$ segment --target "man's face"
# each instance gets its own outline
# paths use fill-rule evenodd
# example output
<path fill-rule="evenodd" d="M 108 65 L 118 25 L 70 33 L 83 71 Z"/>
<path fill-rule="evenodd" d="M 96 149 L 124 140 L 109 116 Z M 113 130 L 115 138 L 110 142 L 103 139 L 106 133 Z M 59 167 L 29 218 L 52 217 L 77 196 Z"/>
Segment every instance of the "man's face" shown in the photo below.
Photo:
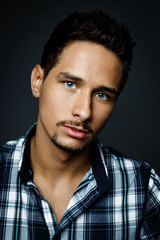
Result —
<path fill-rule="evenodd" d="M 39 87 L 39 93 L 38 97 L 40 98 L 39 105 L 38 128 L 39 128 L 43 137 L 52 141 L 57 147 L 69 152 L 77 152 L 82 150 L 86 146 L 91 143 L 96 136 L 100 133 L 110 116 L 112 112 L 116 102 L 120 86 L 122 71 L 122 65 L 119 59 L 110 51 L 99 45 L 88 42 L 78 41 L 71 44 L 65 48 L 60 56 L 59 61 L 56 66 L 52 68 L 44 81 L 41 80 L 43 78 L 37 79 Z"/>

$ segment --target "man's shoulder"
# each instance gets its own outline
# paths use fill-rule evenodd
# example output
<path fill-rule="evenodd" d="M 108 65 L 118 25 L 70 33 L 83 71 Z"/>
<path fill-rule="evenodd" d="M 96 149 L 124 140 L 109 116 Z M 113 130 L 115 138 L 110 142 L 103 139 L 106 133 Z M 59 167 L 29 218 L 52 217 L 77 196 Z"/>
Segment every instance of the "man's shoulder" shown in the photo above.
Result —
<path fill-rule="evenodd" d="M 4 144 L 0 145 L 0 165 L 2 166 L 3 163 L 6 163 L 7 160 L 12 160 L 10 159 L 14 157 L 13 155 L 21 151 L 23 146 L 24 141 L 24 137 L 22 137 L 18 138 L 19 139 L 9 141 Z"/>
<path fill-rule="evenodd" d="M 125 154 L 110 147 L 104 147 L 103 145 L 102 150 L 103 148 L 104 160 L 104 164 L 106 167 L 108 174 L 108 176 L 111 182 L 116 182 L 120 187 L 120 182 L 122 182 L 126 184 L 124 185 L 130 186 L 135 185 L 132 187 L 134 187 L 140 190 L 135 191 L 139 191 L 141 190 L 144 192 L 145 190 L 148 191 L 147 188 L 149 189 L 149 192 L 153 192 L 157 191 L 159 195 L 160 187 L 160 178 L 159 176 L 153 167 L 148 163 L 147 162 L 132 158 Z"/>
<path fill-rule="evenodd" d="M 107 167 L 111 167 L 111 168 L 124 170 L 130 172 L 135 172 L 137 173 L 138 171 L 143 172 L 150 172 L 152 168 L 152 166 L 148 163 L 144 161 L 139 160 L 132 157 L 111 147 L 107 147 L 103 146 L 104 159 L 107 165 Z"/>

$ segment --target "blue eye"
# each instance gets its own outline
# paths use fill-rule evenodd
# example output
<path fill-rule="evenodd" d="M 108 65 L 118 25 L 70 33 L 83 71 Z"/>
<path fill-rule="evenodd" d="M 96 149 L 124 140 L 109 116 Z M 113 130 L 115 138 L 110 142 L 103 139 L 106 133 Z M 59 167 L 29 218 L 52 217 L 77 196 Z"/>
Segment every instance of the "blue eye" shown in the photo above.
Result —
<path fill-rule="evenodd" d="M 68 88 L 73 89 L 77 88 L 76 87 L 75 83 L 71 82 L 65 82 L 65 86 Z"/>
<path fill-rule="evenodd" d="M 103 100 L 107 100 L 108 98 L 108 96 L 104 93 L 97 93 L 96 96 L 101 99 Z"/>

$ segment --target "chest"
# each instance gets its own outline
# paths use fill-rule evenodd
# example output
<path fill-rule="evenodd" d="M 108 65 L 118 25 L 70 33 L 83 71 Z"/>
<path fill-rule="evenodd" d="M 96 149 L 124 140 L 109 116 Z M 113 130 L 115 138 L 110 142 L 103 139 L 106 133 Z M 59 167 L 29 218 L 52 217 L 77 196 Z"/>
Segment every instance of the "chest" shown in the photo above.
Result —
<path fill-rule="evenodd" d="M 67 189 L 59 189 L 59 191 L 51 191 L 41 190 L 41 194 L 43 197 L 49 204 L 53 210 L 56 217 L 56 220 L 58 224 L 59 224 L 63 216 L 68 204 L 74 193 L 74 190 L 67 191 Z"/>
<path fill-rule="evenodd" d="M 68 204 L 77 188 L 79 182 L 75 182 L 68 184 L 64 183 L 66 182 L 62 182 L 59 184 L 54 185 L 56 186 L 52 186 L 44 182 L 40 184 L 40 182 L 36 182 L 36 188 L 37 186 L 39 192 L 44 199 L 45 200 L 48 202 L 52 209 L 56 218 L 56 219 L 58 226 L 64 214 Z"/>
<path fill-rule="evenodd" d="M 63 214 L 64 216 L 60 229 L 54 219 L 53 212 L 49 210 L 54 196 L 50 194 L 46 191 L 46 196 L 42 199 L 36 189 L 32 187 L 30 189 L 21 187 L 21 195 L 15 199 L 12 193 L 6 208 L 6 215 L 9 214 L 10 221 L 8 221 L 6 226 L 1 220 L 2 228 L 4 225 L 7 231 L 6 236 L 10 239 L 7 234 L 11 233 L 13 228 L 17 227 L 19 230 L 19 239 L 23 240 L 27 239 L 52 239 L 58 229 L 59 233 L 58 234 L 60 240 L 66 239 L 68 240 L 73 239 L 73 235 L 75 240 L 88 240 L 107 239 L 124 240 L 123 236 L 129 236 L 125 239 L 136 239 L 139 223 L 141 221 L 142 215 L 143 203 L 135 205 L 133 201 L 126 207 L 124 207 L 124 198 L 113 198 L 112 194 L 108 194 L 97 198 L 90 206 L 86 207 L 94 196 L 88 193 L 85 200 L 81 202 L 78 202 L 80 195 L 78 194 L 77 198 L 72 198 L 72 206 L 71 203 L 67 214 L 64 214 L 65 206 L 69 200 L 72 193 L 68 194 L 62 188 L 62 190 L 56 200 L 56 206 L 54 202 L 52 207 L 56 209 L 59 220 Z M 61 211 L 61 207 L 64 207 L 63 211 Z M 47 202 L 44 198 L 47 197 Z M 12 211 L 14 207 L 15 211 Z M 49 200 L 51 203 L 48 204 Z"/>

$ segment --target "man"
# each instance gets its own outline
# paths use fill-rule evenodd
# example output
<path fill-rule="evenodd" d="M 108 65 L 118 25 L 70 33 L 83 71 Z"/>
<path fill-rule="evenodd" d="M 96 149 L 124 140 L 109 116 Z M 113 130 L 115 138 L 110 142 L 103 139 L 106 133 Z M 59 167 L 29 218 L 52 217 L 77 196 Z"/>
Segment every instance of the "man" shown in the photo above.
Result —
<path fill-rule="evenodd" d="M 29 130 L 26 136 L 1 146 L 0 168 L 0 239 L 6 240 L 15 239 L 35 239 L 39 240 L 54 239 L 65 240 L 69 239 L 82 240 L 113 239 L 122 240 L 131 239 L 160 239 L 160 180 L 148 163 L 139 162 L 109 148 L 103 147 L 96 138 L 111 115 L 118 97 L 126 82 L 132 59 L 132 51 L 134 44 L 125 25 L 116 23 L 116 21 L 101 11 L 96 10 L 88 13 L 82 13 L 76 12 L 57 25 L 45 47 L 42 57 L 41 65 L 36 65 L 31 74 L 31 86 L 33 95 L 39 99 L 39 111 L 37 123 Z"/>

